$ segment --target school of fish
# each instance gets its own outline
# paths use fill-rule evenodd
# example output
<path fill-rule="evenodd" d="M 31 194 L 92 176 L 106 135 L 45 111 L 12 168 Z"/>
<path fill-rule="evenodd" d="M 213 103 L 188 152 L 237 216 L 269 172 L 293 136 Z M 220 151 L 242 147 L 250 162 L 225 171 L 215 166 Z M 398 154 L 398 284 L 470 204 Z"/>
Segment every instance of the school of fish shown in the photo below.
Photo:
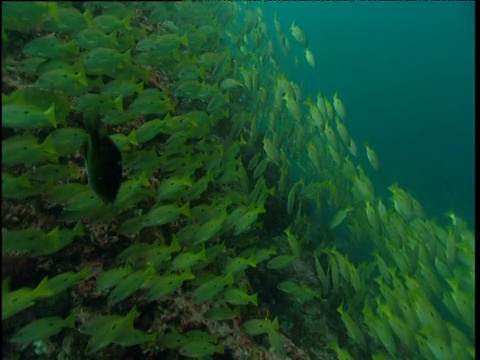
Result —
<path fill-rule="evenodd" d="M 302 57 L 312 73 L 322 66 L 321 56 L 314 56 L 315 39 L 308 39 L 299 19 L 268 18 L 262 11 L 262 3 L 200 2 L 2 2 L 2 83 L 2 205 L 2 262 L 27 258 L 35 267 L 35 277 L 25 279 L 13 274 L 2 278 L 2 323 L 8 344 L 5 359 L 26 358 L 34 354 L 65 355 L 61 340 L 70 338 L 76 348 L 71 359 L 98 358 L 98 353 L 123 355 L 125 347 L 142 358 L 209 358 L 219 353 L 234 359 L 475 359 L 474 306 L 474 234 L 452 210 L 446 212 L 446 226 L 428 216 L 413 195 L 396 183 L 389 186 L 390 199 L 379 196 L 369 175 L 382 171 L 379 156 L 368 141 L 359 149 L 348 131 L 346 106 L 338 94 L 304 94 L 300 85 L 288 79 L 278 62 L 283 56 L 302 67 Z"/>

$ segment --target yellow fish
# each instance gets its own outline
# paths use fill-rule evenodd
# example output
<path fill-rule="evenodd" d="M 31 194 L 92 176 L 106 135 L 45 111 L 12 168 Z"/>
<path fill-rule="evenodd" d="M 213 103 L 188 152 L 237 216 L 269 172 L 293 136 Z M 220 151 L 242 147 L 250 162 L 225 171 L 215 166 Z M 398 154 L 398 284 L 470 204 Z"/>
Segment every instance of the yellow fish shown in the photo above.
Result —
<path fill-rule="evenodd" d="M 335 111 L 343 122 L 344 121 L 346 120 L 346 114 L 345 109 L 343 103 L 339 97 L 337 92 L 336 91 L 333 97 L 333 106 Z"/>
<path fill-rule="evenodd" d="M 374 169 L 378 171 L 379 167 L 379 161 L 376 153 L 370 146 L 368 142 L 365 142 L 364 145 L 366 149 L 366 152 L 368 160 L 371 165 Z"/>
<path fill-rule="evenodd" d="M 308 64 L 314 69 L 316 68 L 316 63 L 315 58 L 312 52 L 309 48 L 306 48 L 305 51 L 305 56 Z"/>

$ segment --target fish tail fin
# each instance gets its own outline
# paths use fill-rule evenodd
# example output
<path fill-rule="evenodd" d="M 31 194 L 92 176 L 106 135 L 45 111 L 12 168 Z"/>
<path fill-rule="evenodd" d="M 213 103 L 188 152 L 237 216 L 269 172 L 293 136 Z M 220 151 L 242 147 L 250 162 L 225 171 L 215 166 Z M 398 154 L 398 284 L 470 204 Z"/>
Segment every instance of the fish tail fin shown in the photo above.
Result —
<path fill-rule="evenodd" d="M 123 97 L 124 96 L 120 95 L 118 97 L 114 99 L 114 104 L 116 109 L 121 112 L 122 110 L 123 112 Z"/>
<path fill-rule="evenodd" d="M 187 217 L 190 217 L 191 216 L 190 209 L 190 202 L 188 202 L 182 206 L 181 209 L 181 213 Z"/>
<path fill-rule="evenodd" d="M 64 319 L 64 326 L 66 327 L 75 328 L 75 324 L 76 318 L 75 314 L 71 314 L 71 315 Z"/>
<path fill-rule="evenodd" d="M 128 16 L 123 20 L 125 27 L 125 29 L 130 30 L 133 28 L 131 27 L 129 18 Z"/>
<path fill-rule="evenodd" d="M 46 154 L 46 158 L 50 161 L 57 163 L 58 163 L 58 158 L 57 149 L 53 140 L 52 137 L 47 137 L 41 145 L 41 147 L 42 151 Z"/>
<path fill-rule="evenodd" d="M 131 50 L 129 49 L 123 53 L 122 56 L 123 61 L 127 64 L 131 64 Z"/>
<path fill-rule="evenodd" d="M 35 289 L 33 290 L 38 298 L 43 297 L 47 297 L 53 295 L 53 291 L 48 287 L 48 277 L 45 277 Z"/>
<path fill-rule="evenodd" d="M 55 113 L 55 103 L 52 103 L 52 104 L 44 113 L 49 123 L 55 128 L 57 128 L 57 123 Z"/>

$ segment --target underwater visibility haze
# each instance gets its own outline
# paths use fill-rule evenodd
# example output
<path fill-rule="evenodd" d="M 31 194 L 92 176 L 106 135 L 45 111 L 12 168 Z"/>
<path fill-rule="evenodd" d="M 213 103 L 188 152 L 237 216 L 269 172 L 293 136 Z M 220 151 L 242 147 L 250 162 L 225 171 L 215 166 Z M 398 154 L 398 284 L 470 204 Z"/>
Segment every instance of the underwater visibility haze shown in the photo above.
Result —
<path fill-rule="evenodd" d="M 475 359 L 474 214 L 474 107 L 473 2 L 410 3 L 316 2 L 21 2 L 2 2 L 2 349 L 4 359 L 361 359 Z"/>

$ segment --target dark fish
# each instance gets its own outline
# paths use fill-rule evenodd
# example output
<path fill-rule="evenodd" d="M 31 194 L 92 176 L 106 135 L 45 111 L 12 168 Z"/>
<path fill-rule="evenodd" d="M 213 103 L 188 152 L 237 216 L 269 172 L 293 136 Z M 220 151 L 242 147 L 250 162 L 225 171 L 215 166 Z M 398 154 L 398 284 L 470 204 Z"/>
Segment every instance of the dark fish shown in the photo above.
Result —
<path fill-rule="evenodd" d="M 89 137 L 85 147 L 85 159 L 89 183 L 97 195 L 106 203 L 113 203 L 117 195 L 122 179 L 122 161 L 121 154 L 117 147 L 109 137 L 104 126 L 98 120 L 84 122 L 89 133 Z"/>

